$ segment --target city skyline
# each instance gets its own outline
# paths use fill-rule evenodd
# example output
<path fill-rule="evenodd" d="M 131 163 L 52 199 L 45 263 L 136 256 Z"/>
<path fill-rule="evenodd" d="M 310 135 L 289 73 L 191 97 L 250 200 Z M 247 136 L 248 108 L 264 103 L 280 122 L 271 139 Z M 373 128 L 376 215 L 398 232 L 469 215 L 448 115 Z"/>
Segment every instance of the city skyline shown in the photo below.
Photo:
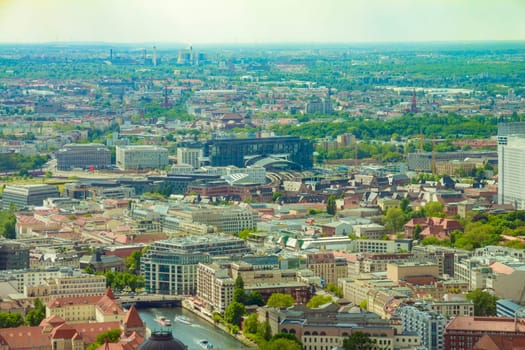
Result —
<path fill-rule="evenodd" d="M 525 25 L 522 20 L 525 10 L 525 2 L 518 0 L 487 1 L 465 0 L 368 0 L 330 0 L 323 2 L 317 0 L 255 1 L 229 0 L 196 0 L 191 2 L 160 0 L 94 0 L 89 2 L 64 0 L 0 0 L 0 43 L 93 42 L 135 43 L 140 42 L 164 42 L 190 44 L 253 43 L 302 43 L 403 42 L 436 41 L 474 41 L 525 40 Z"/>

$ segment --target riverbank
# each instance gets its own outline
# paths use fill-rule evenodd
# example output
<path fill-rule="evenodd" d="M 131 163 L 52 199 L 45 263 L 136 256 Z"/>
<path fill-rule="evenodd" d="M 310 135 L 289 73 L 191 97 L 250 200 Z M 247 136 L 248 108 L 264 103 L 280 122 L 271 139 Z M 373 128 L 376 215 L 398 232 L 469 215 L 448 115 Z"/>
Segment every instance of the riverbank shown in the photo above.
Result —
<path fill-rule="evenodd" d="M 146 326 L 151 331 L 158 331 L 163 330 L 172 332 L 174 337 L 183 342 L 188 348 L 188 350 L 203 350 L 201 342 L 205 340 L 213 345 L 213 350 L 234 350 L 247 349 L 247 346 L 219 328 L 211 324 L 206 320 L 189 311 L 181 307 L 173 308 L 160 308 L 142 309 L 138 310 L 139 314 Z M 161 317 L 171 321 L 171 327 L 163 325 L 157 320 Z M 188 322 L 181 322 L 180 317 L 184 317 Z"/>
<path fill-rule="evenodd" d="M 258 348 L 257 344 L 253 342 L 247 338 L 240 332 L 235 335 L 231 333 L 226 325 L 222 323 L 216 323 L 211 316 L 194 307 L 194 303 L 186 299 L 182 301 L 182 307 L 186 310 L 197 316 L 202 319 L 209 323 L 215 327 L 221 330 L 242 343 L 250 349 L 256 349 Z"/>

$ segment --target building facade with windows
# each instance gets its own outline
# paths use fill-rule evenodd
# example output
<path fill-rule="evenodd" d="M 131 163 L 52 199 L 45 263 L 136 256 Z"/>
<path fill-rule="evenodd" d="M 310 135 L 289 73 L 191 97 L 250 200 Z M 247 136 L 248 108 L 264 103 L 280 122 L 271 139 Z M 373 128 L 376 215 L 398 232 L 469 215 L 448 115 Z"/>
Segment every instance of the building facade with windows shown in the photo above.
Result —
<path fill-rule="evenodd" d="M 247 254 L 250 250 L 245 241 L 236 237 L 235 236 L 194 236 L 182 238 L 174 238 L 153 243 L 141 260 L 141 274 L 145 277 L 146 292 L 153 293 L 179 295 L 194 295 L 197 291 L 197 275 L 199 263 L 209 263 L 214 256 L 231 256 Z"/>
<path fill-rule="evenodd" d="M 286 164 L 297 169 L 311 169 L 313 166 L 313 144 L 310 140 L 304 139 L 294 136 L 287 136 L 285 137 L 251 138 L 239 139 L 215 139 L 208 141 L 204 148 L 204 155 L 209 161 L 211 166 L 229 166 L 231 165 L 242 168 L 251 165 L 258 165 L 260 160 L 267 159 L 272 160 L 264 163 L 265 167 L 270 167 L 274 164 L 280 166 L 286 166 Z"/>
<path fill-rule="evenodd" d="M 397 309 L 397 316 L 401 318 L 402 322 L 403 331 L 418 334 L 421 338 L 421 344 L 429 350 L 444 350 L 444 331 L 448 321 L 446 317 L 440 314 L 420 309 L 414 306 L 403 305 Z"/>
<path fill-rule="evenodd" d="M 12 205 L 16 208 L 23 208 L 31 206 L 42 206 L 45 199 L 52 198 L 61 197 L 57 187 L 54 185 L 36 184 L 30 185 L 9 185 L 5 187 L 2 196 L 2 207 L 7 210 Z"/>
<path fill-rule="evenodd" d="M 525 209 L 525 178 L 523 175 L 523 169 L 525 166 L 525 135 L 513 136 L 498 136 L 498 204 L 512 204 L 516 210 L 521 210 Z"/>
<path fill-rule="evenodd" d="M 145 286 L 146 292 L 156 294 L 183 295 L 195 295 L 197 288 L 197 267 L 199 263 L 210 263 L 210 255 L 206 253 L 184 251 L 179 249 L 165 250 L 153 244 L 141 260 L 141 274 L 145 279 Z"/>
<path fill-rule="evenodd" d="M 198 264 L 197 281 L 197 296 L 205 308 L 211 311 L 216 311 L 223 314 L 224 312 L 233 299 L 233 295 L 235 287 L 235 280 L 229 276 L 227 269 L 217 264 L 212 263 L 208 264 Z"/>
<path fill-rule="evenodd" d="M 116 166 L 122 170 L 137 170 L 160 169 L 164 169 L 168 164 L 168 150 L 162 147 L 146 145 L 135 145 L 131 146 L 116 146 Z"/>
<path fill-rule="evenodd" d="M 231 206 L 226 208 L 222 207 L 193 208 L 187 211 L 183 211 L 173 212 L 173 215 L 182 219 L 188 222 L 193 222 L 215 227 L 217 232 L 236 233 L 245 229 L 255 229 L 259 218 L 257 212 L 248 208 L 236 207 Z"/>
<path fill-rule="evenodd" d="M 12 240 L 0 239 L 0 270 L 24 269 L 29 268 L 30 260 L 29 256 L 30 248 L 24 244 Z"/>
<path fill-rule="evenodd" d="M 203 155 L 202 149 L 198 148 L 180 147 L 177 150 L 177 164 L 180 165 L 186 164 L 187 165 L 191 165 L 193 169 L 198 169 L 201 164 L 202 153 Z"/>
<path fill-rule="evenodd" d="M 77 168 L 87 169 L 91 167 L 95 169 L 103 169 L 111 167 L 111 153 L 103 144 L 67 144 L 56 153 L 57 167 L 58 170 L 66 171 Z"/>

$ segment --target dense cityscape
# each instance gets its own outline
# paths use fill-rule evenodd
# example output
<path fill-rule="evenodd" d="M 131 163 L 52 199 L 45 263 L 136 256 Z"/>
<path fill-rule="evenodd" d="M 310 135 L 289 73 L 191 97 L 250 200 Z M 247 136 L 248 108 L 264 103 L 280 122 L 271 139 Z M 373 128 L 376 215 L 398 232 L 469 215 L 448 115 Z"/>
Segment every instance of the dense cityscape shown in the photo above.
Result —
<path fill-rule="evenodd" d="M 441 350 L 522 349 L 525 344 L 525 105 L 525 43 L 518 41 L 476 41 L 468 42 L 317 44 L 128 44 L 59 42 L 40 44 L 0 44 L 0 316 L 0 349 L 96 350 L 235 348 L 329 350 L 338 349 Z"/>

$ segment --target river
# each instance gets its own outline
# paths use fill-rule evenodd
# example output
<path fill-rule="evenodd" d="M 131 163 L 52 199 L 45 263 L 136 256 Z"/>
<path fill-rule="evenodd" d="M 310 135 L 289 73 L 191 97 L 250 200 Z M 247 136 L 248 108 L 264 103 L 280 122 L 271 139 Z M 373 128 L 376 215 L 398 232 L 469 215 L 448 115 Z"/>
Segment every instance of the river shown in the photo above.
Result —
<path fill-rule="evenodd" d="M 173 335 L 187 345 L 188 350 L 202 350 L 203 348 L 198 342 L 205 339 L 213 344 L 213 349 L 218 349 L 222 350 L 229 349 L 247 349 L 247 347 L 233 337 L 186 310 L 181 308 L 153 308 L 149 309 L 142 309 L 138 310 L 142 319 L 146 324 L 147 328 L 153 331 L 167 328 L 161 326 L 155 319 L 161 315 L 170 320 L 172 325 Z M 192 324 L 185 324 L 175 320 L 176 315 L 182 315 L 189 319 Z"/>

